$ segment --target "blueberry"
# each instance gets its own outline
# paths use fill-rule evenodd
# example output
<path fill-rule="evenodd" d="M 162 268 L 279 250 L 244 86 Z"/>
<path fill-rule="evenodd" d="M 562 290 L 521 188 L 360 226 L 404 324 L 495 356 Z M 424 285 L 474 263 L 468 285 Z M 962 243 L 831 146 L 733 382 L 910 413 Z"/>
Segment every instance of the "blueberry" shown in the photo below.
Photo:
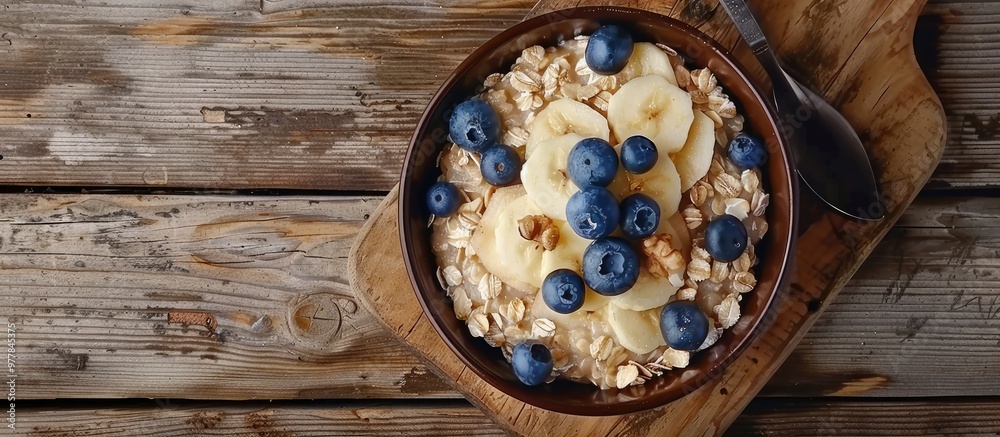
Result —
<path fill-rule="evenodd" d="M 620 26 L 612 25 L 607 25 L 601 27 L 590 36 L 585 52 L 586 65 L 596 73 L 604 75 L 612 75 L 621 71 L 627 63 L 633 51 L 633 40 L 630 34 Z"/>
<path fill-rule="evenodd" d="M 427 199 L 427 205 L 429 212 L 438 217 L 446 217 L 450 216 L 456 212 L 462 202 L 462 196 L 459 190 L 455 185 L 445 182 L 437 182 L 428 190 Z"/>
<path fill-rule="evenodd" d="M 547 346 L 535 340 L 527 340 L 515 346 L 512 353 L 511 360 L 512 367 L 515 374 L 520 381 L 526 385 L 533 386 L 541 384 L 545 382 L 551 374 L 553 367 L 553 363 L 551 353 Z"/>
<path fill-rule="evenodd" d="M 500 134 L 500 121 L 498 115 L 486 101 L 474 99 L 463 102 L 456 107 L 449 121 L 449 133 L 452 140 L 460 147 L 469 151 L 480 153 L 484 152 L 498 141 Z"/>
<path fill-rule="evenodd" d="M 557 269 L 547 275 L 543 281 L 541 290 L 543 299 L 547 306 L 554 311 L 561 314 L 569 314 L 578 310 L 583 306 L 586 290 L 583 280 L 579 274 L 572 270 L 566 269 Z"/>
<path fill-rule="evenodd" d="M 709 320 L 703 311 L 693 301 L 682 301 L 678 300 L 665 305 L 661 311 L 659 322 L 661 332 L 665 341 L 670 348 L 685 351 L 695 351 L 704 343 L 710 327 Z"/>
<path fill-rule="evenodd" d="M 658 152 L 656 146 L 651 140 L 644 136 L 638 135 L 627 138 L 621 146 L 621 158 L 622 166 L 628 171 L 635 174 L 640 174 L 645 173 L 652 169 L 658 160 Z"/>
<path fill-rule="evenodd" d="M 634 286 L 639 275 L 639 258 L 635 251 L 625 239 L 614 237 L 593 241 L 584 252 L 583 263 L 583 278 L 587 285 L 597 293 L 607 296 L 615 296 L 626 292 Z"/>
<path fill-rule="evenodd" d="M 607 237 L 617 228 L 619 221 L 619 209 L 616 198 L 610 191 L 603 187 L 587 186 L 571 196 L 566 207 L 567 220 L 570 226 L 579 236 L 592 240 Z"/>
<path fill-rule="evenodd" d="M 499 144 L 490 148 L 483 153 L 481 159 L 481 171 L 484 179 L 489 183 L 496 186 L 500 186 L 509 184 L 518 178 L 522 166 L 521 159 L 516 150 L 511 147 L 506 145 Z"/>
<path fill-rule="evenodd" d="M 743 169 L 750 169 L 764 165 L 767 161 L 768 157 L 768 153 L 762 142 L 758 139 L 745 134 L 741 134 L 732 139 L 728 147 L 728 157 L 733 164 Z"/>
<path fill-rule="evenodd" d="M 607 186 L 613 181 L 618 169 L 619 159 L 612 146 L 607 142 L 599 138 L 587 138 L 577 143 L 571 150 L 568 156 L 568 170 L 569 176 L 579 188 L 590 185 Z"/>
<path fill-rule="evenodd" d="M 661 211 L 656 201 L 650 197 L 640 193 L 630 195 L 621 202 L 621 227 L 626 236 L 633 239 L 642 239 L 651 236 L 657 230 L 661 217 Z"/>
<path fill-rule="evenodd" d="M 713 220 L 707 225 L 705 233 L 705 239 L 706 249 L 713 258 L 721 262 L 732 262 L 739 258 L 743 253 L 746 248 L 748 236 L 745 226 L 738 218 L 728 214 L 719 217 Z"/>

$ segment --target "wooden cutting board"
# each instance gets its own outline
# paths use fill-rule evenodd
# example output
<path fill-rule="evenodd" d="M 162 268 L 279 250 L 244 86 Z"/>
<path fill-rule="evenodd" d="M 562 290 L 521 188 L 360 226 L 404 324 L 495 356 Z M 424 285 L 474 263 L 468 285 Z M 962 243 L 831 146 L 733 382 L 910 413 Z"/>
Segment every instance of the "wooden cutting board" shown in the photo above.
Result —
<path fill-rule="evenodd" d="M 547 435 L 709 435 L 722 433 L 779 367 L 813 323 L 921 189 L 936 166 L 944 149 L 946 125 L 943 108 L 916 63 L 912 45 L 913 26 L 926 0 L 750 0 L 751 5 L 776 51 L 795 76 L 819 91 L 850 120 L 865 141 L 879 177 L 886 207 L 886 219 L 876 223 L 854 221 L 828 211 L 805 189 L 800 196 L 800 235 L 790 289 L 773 307 L 778 319 L 721 376 L 680 400 L 654 410 L 630 415 L 594 418 L 557 414 L 529 406 L 494 389 L 463 365 L 439 337 L 422 312 L 406 276 L 397 230 L 397 192 L 391 192 L 363 229 L 351 254 L 351 283 L 363 304 L 433 370 L 503 427 L 516 434 Z M 530 12 L 534 15 L 568 7 L 611 4 L 652 10 L 691 23 L 730 49 L 766 89 L 763 73 L 716 0 L 630 0 L 615 1 L 543 0 Z"/>

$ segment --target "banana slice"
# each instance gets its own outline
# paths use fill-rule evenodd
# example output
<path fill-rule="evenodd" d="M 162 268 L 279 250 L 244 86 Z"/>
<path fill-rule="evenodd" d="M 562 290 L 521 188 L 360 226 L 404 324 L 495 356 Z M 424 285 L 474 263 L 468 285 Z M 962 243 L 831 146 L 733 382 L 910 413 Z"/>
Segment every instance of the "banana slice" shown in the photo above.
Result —
<path fill-rule="evenodd" d="M 632 54 L 628 62 L 620 74 L 623 81 L 628 81 L 639 77 L 651 75 L 657 75 L 663 77 L 672 84 L 677 85 L 677 81 L 674 72 L 669 56 L 661 49 L 652 43 L 641 42 L 635 44 Z"/>
<path fill-rule="evenodd" d="M 665 218 L 661 218 L 660 224 L 657 230 L 658 233 L 666 232 L 672 234 L 674 242 L 678 245 L 682 253 L 684 253 L 686 259 L 689 258 L 691 243 L 691 236 L 685 220 L 682 213 L 679 212 L 671 216 Z"/>
<path fill-rule="evenodd" d="M 672 298 L 679 288 L 679 286 L 672 285 L 668 278 L 655 278 L 643 267 L 635 285 L 631 289 L 624 293 L 610 298 L 612 305 L 622 309 L 637 311 L 644 311 L 663 306 Z"/>
<path fill-rule="evenodd" d="M 607 308 L 607 320 L 618 340 L 619 344 L 630 351 L 639 354 L 646 354 L 665 344 L 662 334 L 659 328 L 659 308 L 643 311 L 633 311 L 610 304 Z"/>
<path fill-rule="evenodd" d="M 562 99 L 551 102 L 540 112 L 539 112 L 529 128 L 530 132 L 525 151 L 526 157 L 530 158 L 538 144 L 549 139 L 562 136 L 571 133 L 576 133 L 584 137 L 597 137 L 608 141 L 610 137 L 610 131 L 607 120 L 599 113 L 584 103 L 569 99 Z"/>
<path fill-rule="evenodd" d="M 694 111 L 695 117 L 685 145 L 679 152 L 672 156 L 681 180 L 681 191 L 688 191 L 696 182 L 707 174 L 710 169 L 715 149 L 715 124 L 710 118 L 700 111 Z"/>
<path fill-rule="evenodd" d="M 582 273 L 582 258 L 584 252 L 591 242 L 577 235 L 566 222 L 556 222 L 559 228 L 560 234 L 559 242 L 554 250 L 544 252 L 541 259 L 541 276 L 543 280 L 552 271 L 563 268 Z M 594 311 L 608 304 L 610 299 L 593 291 L 588 286 L 582 309 L 576 312 Z"/>
<path fill-rule="evenodd" d="M 506 284 L 522 290 L 529 290 L 540 287 L 541 281 L 539 267 L 545 250 L 539 243 L 522 238 L 519 233 L 517 220 L 529 215 L 537 215 L 542 213 L 519 185 L 496 190 L 470 243 L 486 269 Z"/>
<path fill-rule="evenodd" d="M 569 198 L 579 190 L 576 184 L 569 178 L 567 170 L 569 152 L 581 140 L 585 138 L 580 135 L 571 133 L 540 142 L 536 145 L 534 153 L 525 162 L 521 171 L 521 180 L 527 194 L 545 215 L 552 219 L 566 221 L 565 209 Z"/>
<path fill-rule="evenodd" d="M 672 161 L 661 156 L 653 168 L 644 174 L 635 174 L 627 172 L 620 167 L 615 179 L 608 187 L 616 196 L 619 201 L 634 193 L 643 193 L 653 198 L 659 205 L 661 212 L 661 217 L 668 217 L 675 214 L 678 210 L 682 196 L 680 177 Z M 615 147 L 620 152 L 621 144 Z"/>
<path fill-rule="evenodd" d="M 655 143 L 661 156 L 678 152 L 683 148 L 694 119 L 694 113 L 691 97 L 687 92 L 670 83 L 666 78 L 656 75 L 650 75 L 637 78 L 626 83 L 609 99 L 608 121 L 616 137 L 621 141 L 633 135 L 644 135 Z"/>

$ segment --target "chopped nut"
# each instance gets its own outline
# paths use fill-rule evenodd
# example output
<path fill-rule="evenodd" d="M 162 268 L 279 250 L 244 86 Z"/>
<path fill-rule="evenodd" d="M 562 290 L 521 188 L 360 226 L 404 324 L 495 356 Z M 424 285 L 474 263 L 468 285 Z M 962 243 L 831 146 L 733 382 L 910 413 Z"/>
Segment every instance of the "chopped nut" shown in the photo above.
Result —
<path fill-rule="evenodd" d="M 635 382 L 639 375 L 638 366 L 628 365 L 617 367 L 616 386 L 619 389 L 623 389 L 629 386 Z"/>
<path fill-rule="evenodd" d="M 701 225 L 703 220 L 701 211 L 699 209 L 691 207 L 692 208 L 686 208 L 683 212 L 683 216 L 686 224 L 689 229 L 696 229 Z"/>
<path fill-rule="evenodd" d="M 559 228 L 555 225 L 551 219 L 543 215 L 531 215 L 518 220 L 519 232 L 522 238 L 528 240 L 537 242 L 542 245 L 545 250 L 554 250 L 558 243 L 560 237 Z"/>
<path fill-rule="evenodd" d="M 717 283 L 721 283 L 728 279 L 729 271 L 729 264 L 718 260 L 715 260 L 712 264 L 710 280 Z"/>
<path fill-rule="evenodd" d="M 716 315 L 719 322 L 723 329 L 727 329 L 733 326 L 739 320 L 740 314 L 740 310 L 738 302 L 733 296 L 727 296 L 722 302 L 714 307 L 713 311 Z"/>
<path fill-rule="evenodd" d="M 453 286 L 457 286 L 462 284 L 463 280 L 462 274 L 456 266 L 450 265 L 445 268 L 443 273 L 448 285 Z"/>
<path fill-rule="evenodd" d="M 702 206 L 710 195 L 710 189 L 714 194 L 714 189 L 709 185 L 703 181 L 698 181 L 690 190 L 689 197 L 693 204 L 698 207 Z"/>
<path fill-rule="evenodd" d="M 690 357 L 690 352 L 677 350 L 669 348 L 664 351 L 662 356 L 663 358 L 662 364 L 674 368 L 684 368 L 689 365 Z"/>
<path fill-rule="evenodd" d="M 677 299 L 680 300 L 692 301 L 696 299 L 697 293 L 697 289 L 693 288 L 686 287 L 678 291 L 677 295 Z"/>
<path fill-rule="evenodd" d="M 711 276 L 711 266 L 707 261 L 696 259 L 688 263 L 687 270 L 688 275 L 693 281 L 700 282 L 707 279 Z"/>
<path fill-rule="evenodd" d="M 749 202 L 742 198 L 731 198 L 725 200 L 725 214 L 732 215 L 742 221 L 748 217 L 750 206 Z"/>
<path fill-rule="evenodd" d="M 683 254 L 678 250 L 673 248 L 672 236 L 670 234 L 663 233 L 651 236 L 643 240 L 643 250 L 647 257 L 647 269 L 652 276 L 656 278 L 662 278 L 668 276 L 669 271 L 683 269 L 685 265 L 685 260 Z"/>
<path fill-rule="evenodd" d="M 748 169 L 743 171 L 741 175 L 741 181 L 744 191 L 748 193 L 755 193 L 759 186 L 760 180 L 756 173 L 752 170 Z"/>
<path fill-rule="evenodd" d="M 540 338 L 549 337 L 554 335 L 556 327 L 553 321 L 544 318 L 540 318 L 533 321 L 531 331 L 533 336 Z"/>
<path fill-rule="evenodd" d="M 737 260 L 733 262 L 733 267 L 735 272 L 748 272 L 751 266 L 751 261 L 749 256 L 745 251 Z"/>
<path fill-rule="evenodd" d="M 497 298 L 501 292 L 502 288 L 502 282 L 499 278 L 492 274 L 486 273 L 480 280 L 477 288 L 481 296 L 484 301 L 492 300 Z"/>
<path fill-rule="evenodd" d="M 745 271 L 737 274 L 732 283 L 733 290 L 742 293 L 750 292 L 755 286 L 757 281 L 752 272 Z"/>
<path fill-rule="evenodd" d="M 717 193 L 727 198 L 731 198 L 738 197 L 742 191 L 742 182 L 734 176 L 727 173 L 721 173 L 716 176 L 713 187 Z"/>
<path fill-rule="evenodd" d="M 596 339 L 591 344 L 589 348 L 590 353 L 593 358 L 598 361 L 603 361 L 609 358 L 615 345 L 614 342 L 610 337 L 602 335 Z"/>
<path fill-rule="evenodd" d="M 769 203 L 769 194 L 765 194 L 762 190 L 758 190 L 754 192 L 752 199 L 751 206 L 752 214 L 757 217 L 763 216 Z"/>

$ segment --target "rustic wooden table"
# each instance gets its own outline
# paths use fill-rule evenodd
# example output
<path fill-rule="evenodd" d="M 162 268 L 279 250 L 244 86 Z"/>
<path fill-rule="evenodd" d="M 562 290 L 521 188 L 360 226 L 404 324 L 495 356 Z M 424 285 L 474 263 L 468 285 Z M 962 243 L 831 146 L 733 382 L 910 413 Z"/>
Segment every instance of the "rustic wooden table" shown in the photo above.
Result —
<path fill-rule="evenodd" d="M 535 0 L 469 1 L 224 0 L 203 3 L 189 0 L 76 2 L 0 1 L 0 315 L 16 340 L 16 432 L 68 435 L 234 433 L 275 436 L 317 434 L 499 434 L 500 430 L 412 358 L 358 306 L 346 280 L 346 257 L 356 232 L 397 178 L 404 146 L 420 111 L 446 74 L 478 44 L 525 16 Z M 770 384 L 729 431 L 733 434 L 997 433 L 1000 424 L 1000 302 L 996 228 L 1000 227 L 1000 162 L 994 152 L 1000 142 L 1000 46 L 1000 2 L 931 0 L 917 29 L 918 56 L 949 114 L 949 143 L 943 161 L 925 191 L 826 312 Z"/>

